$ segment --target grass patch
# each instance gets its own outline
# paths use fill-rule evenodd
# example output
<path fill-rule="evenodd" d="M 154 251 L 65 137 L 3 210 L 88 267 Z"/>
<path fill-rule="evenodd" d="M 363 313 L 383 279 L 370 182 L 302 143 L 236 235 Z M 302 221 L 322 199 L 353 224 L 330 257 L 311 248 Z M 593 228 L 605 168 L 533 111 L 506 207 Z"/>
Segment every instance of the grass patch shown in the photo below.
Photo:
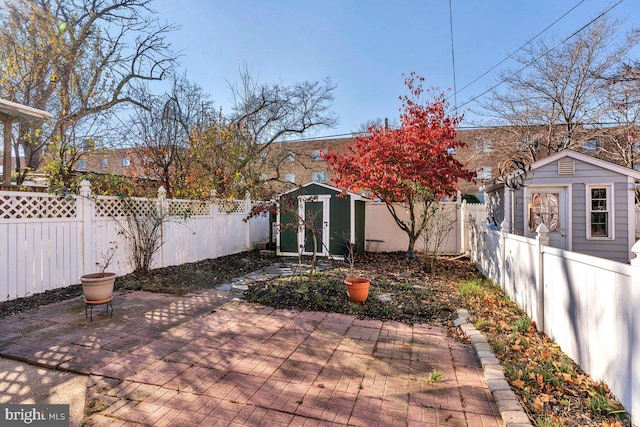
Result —
<path fill-rule="evenodd" d="M 428 374 L 427 378 L 427 382 L 432 383 L 438 383 L 443 381 L 444 380 L 443 373 L 444 372 L 434 369 Z"/>
<path fill-rule="evenodd" d="M 487 337 L 492 348 L 505 370 L 505 376 L 535 425 L 552 427 L 559 426 L 613 426 L 620 427 L 629 425 L 627 415 L 605 384 L 596 383 L 562 352 L 558 345 L 542 333 L 538 332 L 535 323 L 511 301 L 504 295 L 500 289 L 486 280 L 476 279 L 462 282 L 458 285 L 458 292 L 463 299 L 467 308 L 476 318 L 475 324 Z"/>

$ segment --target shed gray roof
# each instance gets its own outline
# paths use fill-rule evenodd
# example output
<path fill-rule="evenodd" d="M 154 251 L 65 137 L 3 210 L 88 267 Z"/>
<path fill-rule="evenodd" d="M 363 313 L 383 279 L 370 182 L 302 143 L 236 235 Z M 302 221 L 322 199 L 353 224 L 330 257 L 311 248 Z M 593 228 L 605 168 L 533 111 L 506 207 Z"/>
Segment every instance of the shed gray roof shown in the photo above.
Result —
<path fill-rule="evenodd" d="M 569 157 L 613 172 L 631 177 L 640 182 L 640 172 L 614 163 L 568 149 L 564 150 L 529 164 L 529 170 L 533 171 L 537 169 L 561 159 Z M 517 171 L 495 179 L 484 185 L 480 190 L 486 192 L 491 191 L 504 186 L 504 181 L 517 175 L 521 175 L 523 171 Z"/>

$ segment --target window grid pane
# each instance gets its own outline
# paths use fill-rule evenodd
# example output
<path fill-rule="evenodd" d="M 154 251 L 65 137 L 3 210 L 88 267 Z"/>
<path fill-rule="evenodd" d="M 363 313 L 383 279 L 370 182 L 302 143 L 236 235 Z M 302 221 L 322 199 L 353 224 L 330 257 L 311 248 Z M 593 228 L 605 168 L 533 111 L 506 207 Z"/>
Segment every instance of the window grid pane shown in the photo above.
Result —
<path fill-rule="evenodd" d="M 589 216 L 590 224 L 591 237 L 609 237 L 609 216 L 607 194 L 608 193 L 607 188 L 591 188 L 590 193 L 591 200 L 590 205 L 590 209 L 591 211 Z"/>
<path fill-rule="evenodd" d="M 529 226 L 530 230 L 535 230 L 541 223 L 545 224 L 550 232 L 555 232 L 560 229 L 559 216 L 559 193 L 534 193 L 532 196 L 532 200 L 530 212 Z"/>

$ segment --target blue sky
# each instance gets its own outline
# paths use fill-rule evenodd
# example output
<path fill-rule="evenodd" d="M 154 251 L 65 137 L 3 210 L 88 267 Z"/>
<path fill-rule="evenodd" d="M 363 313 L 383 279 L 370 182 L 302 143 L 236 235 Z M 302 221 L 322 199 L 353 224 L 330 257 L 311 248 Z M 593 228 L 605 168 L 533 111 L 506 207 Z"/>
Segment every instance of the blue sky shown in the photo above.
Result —
<path fill-rule="evenodd" d="M 157 0 L 152 4 L 161 19 L 177 24 L 182 28 L 168 37 L 175 49 L 183 51 L 181 63 L 189 79 L 199 84 L 219 108 L 229 112 L 229 83 L 238 79 L 240 69 L 245 63 L 262 82 L 281 82 L 287 84 L 330 77 L 338 86 L 334 93 L 333 111 L 339 118 L 338 126 L 310 136 L 327 136 L 347 134 L 356 130 L 367 120 L 388 117 L 392 122 L 399 117 L 399 96 L 405 94 L 402 74 L 414 71 L 426 79 L 425 84 L 442 90 L 453 89 L 452 55 L 448 0 L 252 0 Z M 498 82 L 499 71 L 516 65 L 511 59 L 464 90 L 460 90 L 574 7 L 578 6 L 542 36 L 562 39 L 570 35 L 617 1 L 582 0 L 452 0 L 454 46 L 458 105 L 462 104 Z M 624 0 L 606 15 L 625 21 L 623 31 L 640 25 L 640 1 Z M 476 103 L 465 105 L 465 125 L 469 126 L 482 120 L 474 111 Z M 640 60 L 640 50 L 635 49 L 636 58 Z"/>

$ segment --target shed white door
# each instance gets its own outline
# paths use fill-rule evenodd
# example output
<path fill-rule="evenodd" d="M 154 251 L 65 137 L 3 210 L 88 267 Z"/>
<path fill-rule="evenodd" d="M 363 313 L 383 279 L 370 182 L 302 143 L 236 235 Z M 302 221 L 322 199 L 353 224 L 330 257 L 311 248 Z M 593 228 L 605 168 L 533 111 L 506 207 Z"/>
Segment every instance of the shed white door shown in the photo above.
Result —
<path fill-rule="evenodd" d="M 527 220 L 527 237 L 536 237 L 536 229 L 539 224 L 544 223 L 549 230 L 550 246 L 562 249 L 569 249 L 568 240 L 568 230 L 570 229 L 568 219 L 568 209 L 567 192 L 565 187 L 528 187 L 525 217 Z"/>

